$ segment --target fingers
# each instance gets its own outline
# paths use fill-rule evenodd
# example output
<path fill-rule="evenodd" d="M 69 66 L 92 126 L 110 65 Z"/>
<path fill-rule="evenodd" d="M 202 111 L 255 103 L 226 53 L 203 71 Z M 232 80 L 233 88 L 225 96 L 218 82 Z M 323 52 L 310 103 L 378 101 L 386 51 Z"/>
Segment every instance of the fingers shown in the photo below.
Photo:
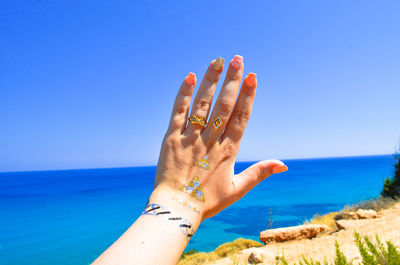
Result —
<path fill-rule="evenodd" d="M 205 75 L 199 88 L 196 96 L 194 100 L 190 116 L 192 118 L 197 118 L 207 120 L 209 114 L 210 108 L 215 90 L 224 65 L 224 58 L 219 57 L 212 62 L 209 66 Z M 184 134 L 188 135 L 197 133 L 198 134 L 203 130 L 203 126 L 189 122 Z"/>
<path fill-rule="evenodd" d="M 239 174 L 234 176 L 234 182 L 236 190 L 235 191 L 237 196 L 241 197 L 243 196 L 263 180 L 270 176 L 270 175 L 284 172 L 288 170 L 288 168 L 282 161 L 276 160 L 266 160 L 257 163 L 251 166 Z"/>
<path fill-rule="evenodd" d="M 208 143 L 212 145 L 214 143 L 221 137 L 223 131 L 235 105 L 237 94 L 240 86 L 243 70 L 243 57 L 236 55 L 230 63 L 225 80 L 222 86 L 221 91 L 219 95 L 213 110 L 209 123 L 203 133 L 203 139 L 206 139 Z"/>
<path fill-rule="evenodd" d="M 237 101 L 235 107 L 229 120 L 223 136 L 223 141 L 230 141 L 239 144 L 242 136 L 244 132 L 250 116 L 255 96 L 256 89 L 257 85 L 256 75 L 253 73 L 249 73 L 246 78 L 245 78 Z"/>
<path fill-rule="evenodd" d="M 169 127 L 167 133 L 171 134 L 177 132 L 182 133 L 186 127 L 186 124 L 192 95 L 195 87 L 196 81 L 196 77 L 194 73 L 189 73 L 184 80 L 181 86 L 175 101 L 172 112 Z"/>

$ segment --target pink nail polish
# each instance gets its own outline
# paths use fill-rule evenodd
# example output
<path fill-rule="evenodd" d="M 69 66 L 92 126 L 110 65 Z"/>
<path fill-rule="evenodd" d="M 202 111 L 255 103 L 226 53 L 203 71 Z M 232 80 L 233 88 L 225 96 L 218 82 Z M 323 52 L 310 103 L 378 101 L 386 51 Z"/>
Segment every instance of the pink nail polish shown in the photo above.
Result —
<path fill-rule="evenodd" d="M 245 79 L 246 84 L 251 87 L 255 87 L 257 85 L 256 74 L 254 73 L 249 73 Z"/>
<path fill-rule="evenodd" d="M 231 65 L 233 68 L 238 70 L 241 69 L 243 62 L 243 57 L 239 55 L 235 55 L 232 61 L 231 60 Z"/>
<path fill-rule="evenodd" d="M 185 82 L 189 85 L 195 85 L 196 83 L 196 76 L 195 74 L 190 72 L 187 76 L 186 75 Z"/>
<path fill-rule="evenodd" d="M 285 165 L 279 165 L 281 166 L 277 166 L 273 167 L 272 172 L 275 174 L 284 172 L 288 170 L 288 167 Z"/>

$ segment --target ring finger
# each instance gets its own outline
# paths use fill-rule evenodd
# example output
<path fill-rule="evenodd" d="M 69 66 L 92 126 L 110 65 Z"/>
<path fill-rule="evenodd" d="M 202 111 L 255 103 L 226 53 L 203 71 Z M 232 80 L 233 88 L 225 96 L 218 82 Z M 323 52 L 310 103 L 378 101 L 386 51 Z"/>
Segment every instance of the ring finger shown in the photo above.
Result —
<path fill-rule="evenodd" d="M 227 122 L 230 117 L 235 104 L 241 81 L 243 72 L 243 57 L 236 55 L 230 63 L 229 67 L 227 71 L 226 77 L 217 100 L 210 118 L 210 121 L 203 133 L 202 137 L 207 143 L 207 145 L 213 145 L 221 136 L 223 132 Z"/>

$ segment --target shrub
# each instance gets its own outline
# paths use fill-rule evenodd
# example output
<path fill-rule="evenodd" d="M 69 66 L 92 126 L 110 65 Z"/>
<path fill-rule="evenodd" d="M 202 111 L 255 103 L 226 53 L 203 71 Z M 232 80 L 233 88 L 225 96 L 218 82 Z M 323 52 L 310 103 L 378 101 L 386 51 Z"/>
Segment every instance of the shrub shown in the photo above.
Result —
<path fill-rule="evenodd" d="M 391 207 L 399 201 L 390 197 L 386 197 L 380 196 L 379 198 L 375 199 L 371 199 L 367 201 L 362 201 L 356 204 L 349 206 L 348 210 L 352 211 L 356 211 L 359 209 L 363 209 L 367 210 L 371 209 L 377 211 L 377 212 Z"/>
<path fill-rule="evenodd" d="M 216 249 L 213 252 L 217 254 L 220 257 L 225 257 L 231 254 L 237 253 L 241 250 L 253 247 L 261 247 L 262 245 L 261 243 L 253 240 L 240 238 L 233 241 L 234 242 L 225 243 L 221 245 Z"/>
<path fill-rule="evenodd" d="M 260 247 L 264 244 L 253 240 L 240 238 L 233 241 L 234 242 L 225 243 L 221 245 L 213 251 L 208 253 L 202 252 L 198 252 L 195 250 L 191 250 L 185 253 L 183 253 L 180 259 L 179 265 L 193 265 L 202 264 L 214 261 L 221 258 L 232 256 L 237 253 L 241 250 L 253 247 Z"/>
<path fill-rule="evenodd" d="M 400 196 L 400 153 L 396 153 L 394 156 L 396 161 L 394 166 L 395 168 L 394 176 L 390 178 L 391 177 L 387 177 L 384 182 L 384 186 L 381 195 L 384 197 L 396 198 Z"/>
<path fill-rule="evenodd" d="M 387 248 L 384 245 L 380 240 L 378 236 L 376 236 L 376 242 L 375 244 L 367 237 L 362 238 L 358 233 L 355 233 L 355 241 L 361 254 L 363 265 L 400 265 L 400 253 L 389 240 L 386 242 Z"/>
<path fill-rule="evenodd" d="M 190 250 L 186 252 L 185 252 L 181 255 L 180 259 L 183 259 L 187 256 L 194 255 L 192 254 L 198 253 L 198 251 L 194 249 Z"/>
<path fill-rule="evenodd" d="M 335 261 L 334 259 L 335 265 L 351 265 L 352 263 L 353 262 L 349 262 L 346 257 L 340 249 L 339 245 L 337 241 L 335 241 Z"/>
<path fill-rule="evenodd" d="M 377 235 L 374 243 L 367 237 L 362 237 L 356 231 L 354 234 L 356 244 L 360 253 L 362 260 L 362 265 L 400 265 L 400 251 L 389 241 L 386 242 L 386 247 L 381 241 Z M 298 265 L 326 265 L 330 264 L 339 265 L 351 265 L 354 263 L 348 259 L 340 249 L 339 245 L 336 240 L 335 245 L 335 257 L 332 264 L 325 259 L 323 263 L 316 261 L 311 258 L 307 259 L 303 255 L 301 261 L 300 259 Z M 284 256 L 278 260 L 276 264 L 290 265 Z"/>

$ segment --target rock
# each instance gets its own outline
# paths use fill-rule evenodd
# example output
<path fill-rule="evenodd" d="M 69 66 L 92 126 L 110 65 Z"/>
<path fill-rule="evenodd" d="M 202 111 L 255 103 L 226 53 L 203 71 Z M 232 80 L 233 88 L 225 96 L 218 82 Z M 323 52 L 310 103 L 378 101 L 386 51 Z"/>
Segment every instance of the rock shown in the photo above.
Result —
<path fill-rule="evenodd" d="M 338 214 L 333 218 L 336 220 L 358 220 L 359 218 L 357 213 L 355 212 L 343 212 Z"/>
<path fill-rule="evenodd" d="M 256 263 L 274 264 L 276 263 L 276 259 L 274 254 L 262 248 L 253 247 L 253 248 L 246 249 L 241 251 L 238 256 L 238 260 L 239 260 L 244 263 L 246 263 L 246 261 L 250 263 Z"/>
<path fill-rule="evenodd" d="M 304 225 L 282 228 L 274 229 L 270 230 L 266 230 L 260 233 L 260 240 L 265 243 L 268 243 L 272 241 L 276 242 L 280 242 L 292 240 L 296 240 L 305 238 L 309 239 L 315 237 L 318 233 L 329 230 L 328 226 L 324 225 L 318 225 L 310 224 L 308 225 Z"/>
<path fill-rule="evenodd" d="M 344 212 L 340 213 L 333 218 L 336 220 L 351 220 L 366 219 L 377 218 L 378 216 L 377 212 L 373 210 L 366 210 L 360 209 L 355 212 Z"/>
<path fill-rule="evenodd" d="M 356 228 L 357 226 L 357 220 L 338 220 L 336 221 L 336 225 L 341 231 L 342 229 L 347 230 L 351 230 Z"/>
<path fill-rule="evenodd" d="M 347 227 L 343 226 L 342 221 L 344 220 L 335 220 L 336 227 L 340 230 L 347 229 L 345 228 Z"/>
<path fill-rule="evenodd" d="M 248 259 L 249 262 L 254 263 L 259 263 L 264 262 L 264 260 L 261 254 L 257 252 L 252 252 L 249 258 Z"/>
<path fill-rule="evenodd" d="M 377 212 L 373 210 L 366 210 L 360 209 L 356 212 L 357 214 L 359 219 L 368 219 L 377 218 Z"/>

